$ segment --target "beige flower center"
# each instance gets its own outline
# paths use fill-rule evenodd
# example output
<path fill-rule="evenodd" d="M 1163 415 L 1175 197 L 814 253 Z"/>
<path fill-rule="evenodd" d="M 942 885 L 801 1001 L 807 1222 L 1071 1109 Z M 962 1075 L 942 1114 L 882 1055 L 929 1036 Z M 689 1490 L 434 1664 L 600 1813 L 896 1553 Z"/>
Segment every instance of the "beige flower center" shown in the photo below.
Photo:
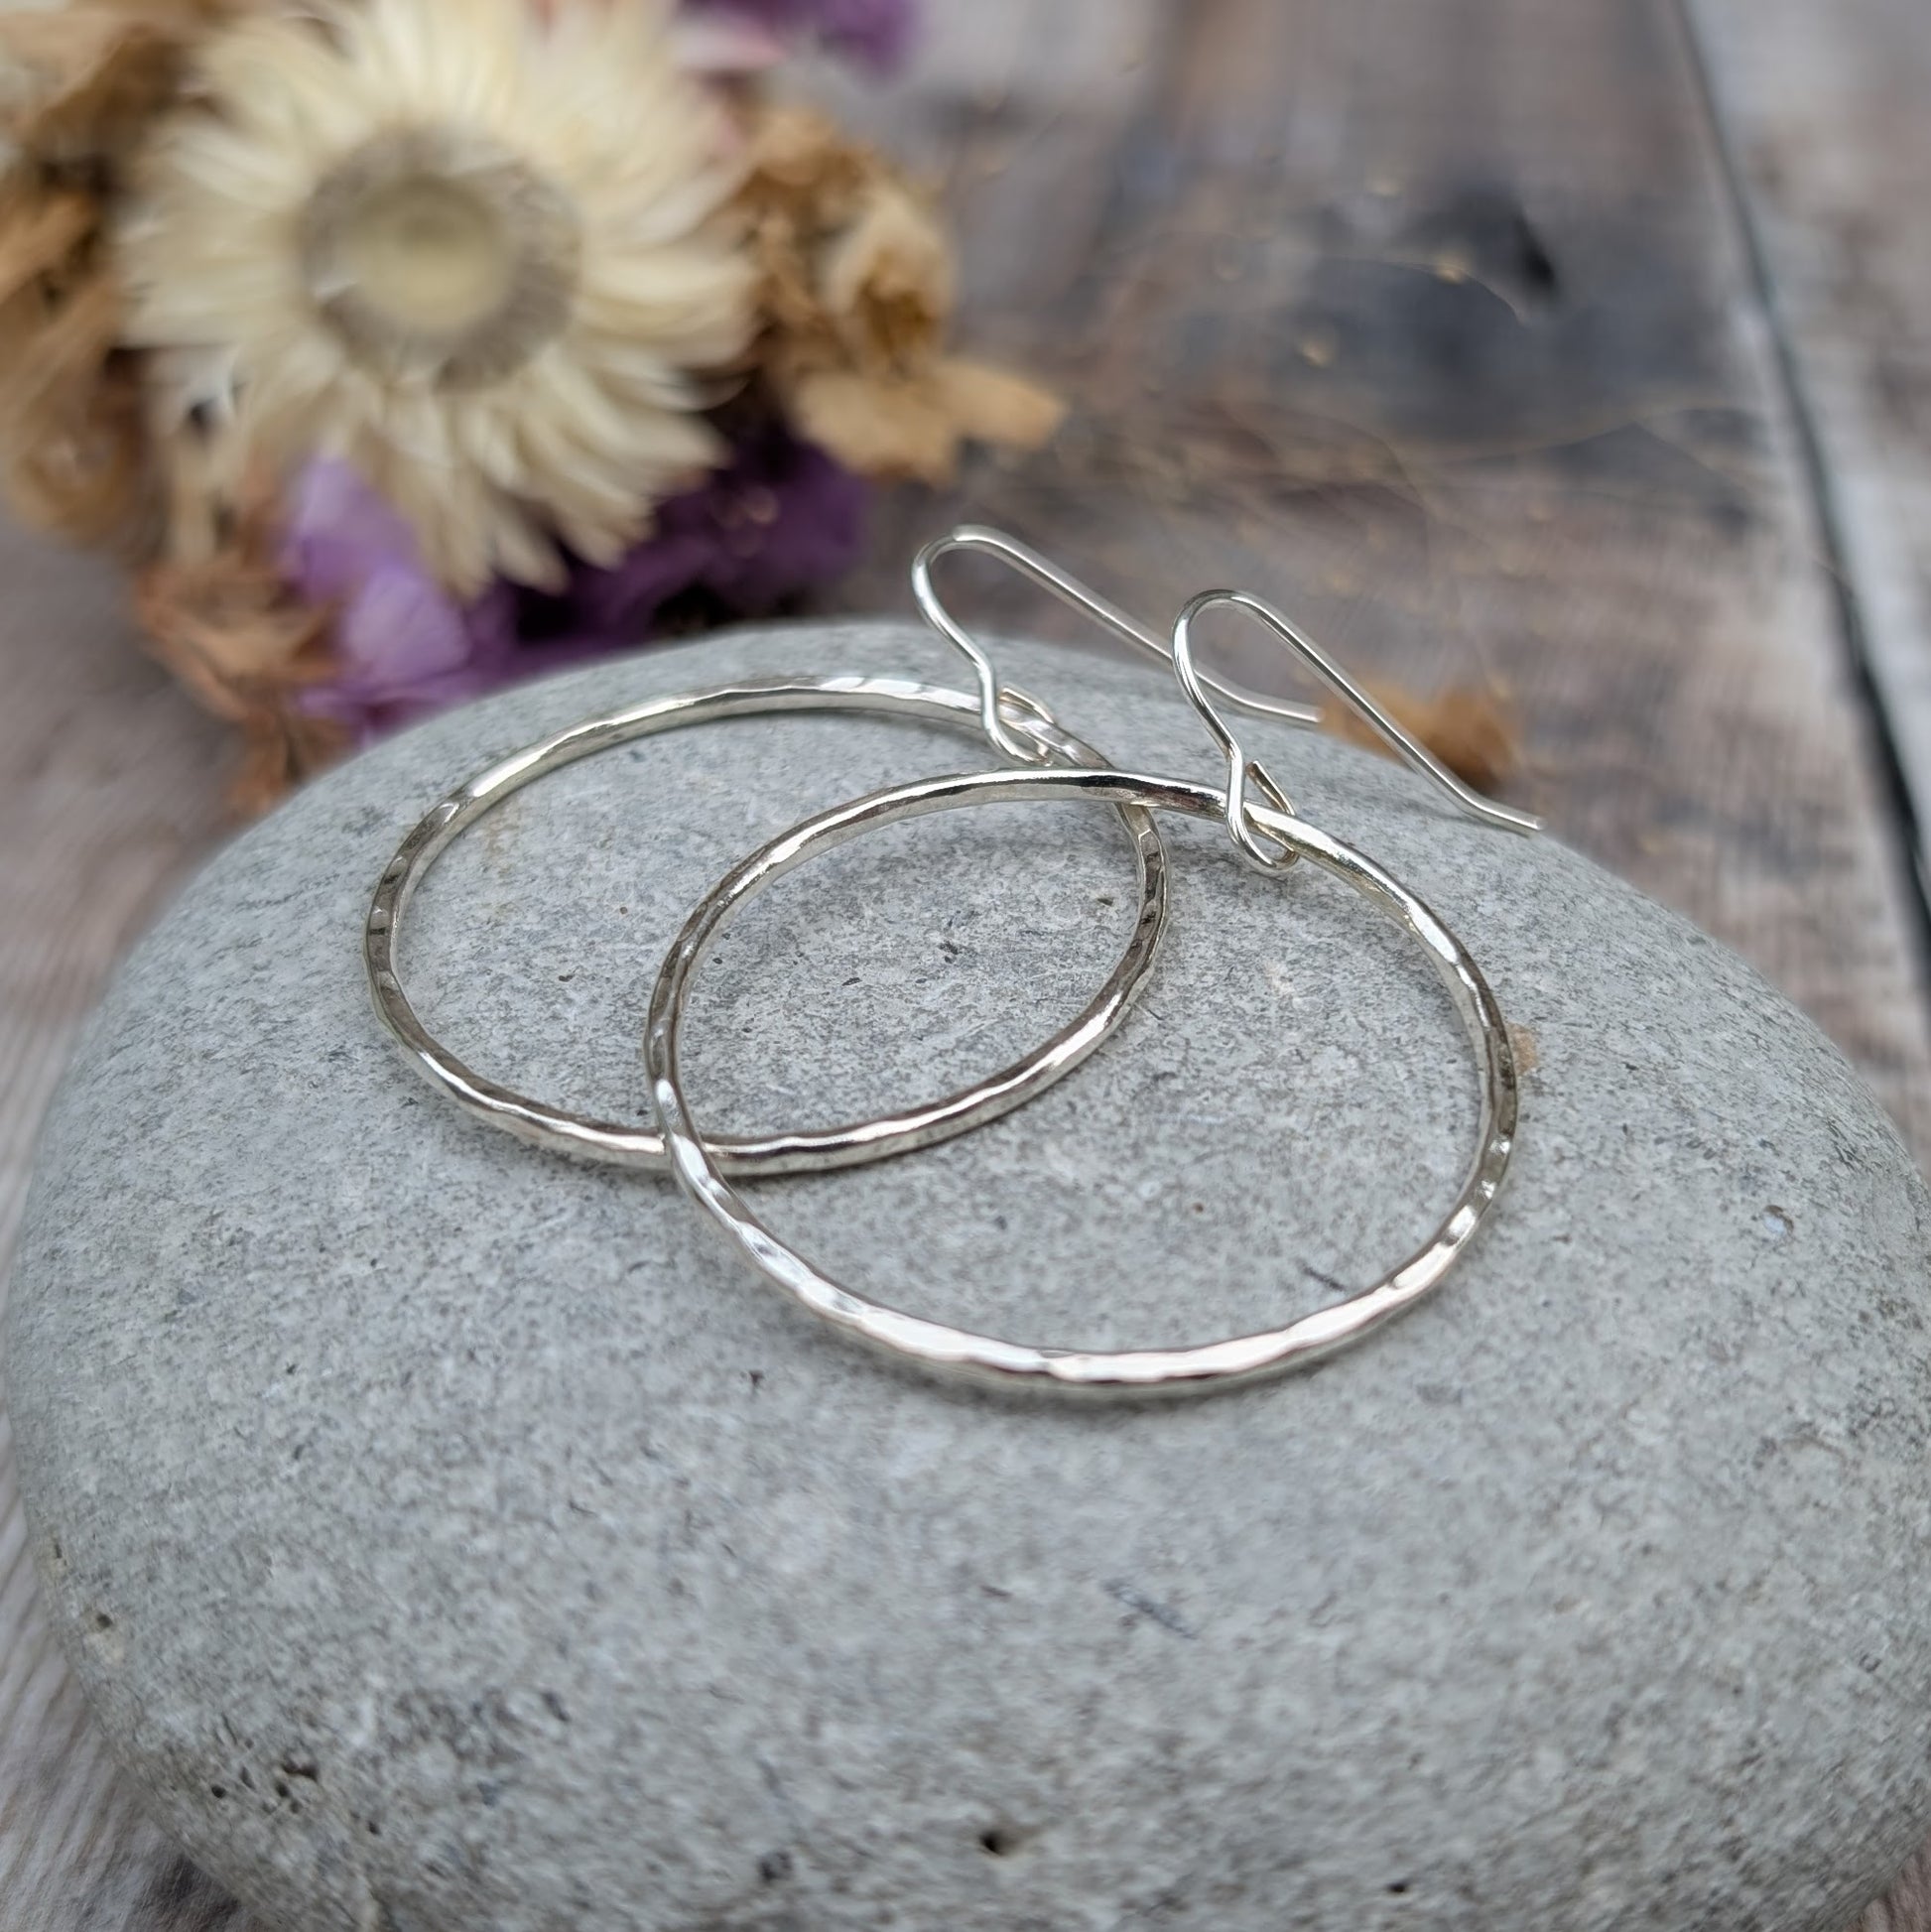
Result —
<path fill-rule="evenodd" d="M 319 310 L 359 361 L 388 377 L 428 377 L 443 387 L 474 388 L 499 381 L 524 364 L 568 323 L 577 286 L 581 238 L 577 212 L 564 194 L 514 154 L 485 137 L 452 130 L 415 129 L 382 135 L 357 150 L 324 176 L 302 213 L 301 261 L 309 291 Z"/>

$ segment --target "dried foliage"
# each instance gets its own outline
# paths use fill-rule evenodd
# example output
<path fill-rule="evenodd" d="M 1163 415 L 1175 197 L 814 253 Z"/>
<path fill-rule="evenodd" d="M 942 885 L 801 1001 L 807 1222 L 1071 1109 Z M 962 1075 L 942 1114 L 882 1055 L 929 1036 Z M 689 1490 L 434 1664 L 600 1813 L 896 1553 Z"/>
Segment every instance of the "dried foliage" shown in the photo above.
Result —
<path fill-rule="evenodd" d="M 754 125 L 748 175 L 740 194 L 762 280 L 761 304 L 767 329 L 758 357 L 801 432 L 864 474 L 942 482 L 952 477 L 964 440 L 1031 450 L 1048 440 L 1064 416 L 1058 399 L 1022 378 L 946 354 L 946 335 L 956 303 L 955 263 L 949 244 L 930 209 L 876 152 L 847 138 L 829 119 L 808 109 L 785 105 L 761 110 Z"/>
<path fill-rule="evenodd" d="M 0 14 L 0 132 L 10 145 L 45 168 L 97 177 L 102 168 L 122 160 L 139 140 L 150 118 L 173 99 L 187 51 L 206 28 L 240 9 L 221 0 L 76 0 L 62 9 Z"/>
<path fill-rule="evenodd" d="M 9 492 L 21 514 L 35 525 L 74 541 L 138 552 L 153 540 L 156 507 L 136 360 L 121 348 L 123 302 L 105 231 L 110 206 L 124 186 L 131 157 L 155 115 L 174 98 L 188 50 L 200 32 L 232 9 L 215 0 L 80 0 L 59 10 L 0 14 L 0 136 L 9 157 L 0 182 L 0 436 Z"/>
<path fill-rule="evenodd" d="M 326 681 L 334 669 L 327 642 L 332 613 L 298 597 L 276 563 L 276 529 L 264 496 L 251 507 L 216 554 L 201 563 L 154 563 L 136 580 L 136 609 L 150 649 L 207 709 L 241 727 L 244 758 L 233 788 L 234 803 L 244 812 L 261 812 L 303 777 L 331 761 L 344 748 L 345 734 L 332 722 L 305 714 L 299 704 L 303 690 Z"/>

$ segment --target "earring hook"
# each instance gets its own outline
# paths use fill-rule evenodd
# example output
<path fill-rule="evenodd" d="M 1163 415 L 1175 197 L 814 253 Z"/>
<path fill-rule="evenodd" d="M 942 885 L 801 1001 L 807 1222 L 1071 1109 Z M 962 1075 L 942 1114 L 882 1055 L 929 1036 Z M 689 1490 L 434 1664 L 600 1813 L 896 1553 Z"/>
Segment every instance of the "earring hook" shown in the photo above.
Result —
<path fill-rule="evenodd" d="M 1253 826 L 1245 795 L 1250 784 L 1278 805 L 1281 795 L 1262 765 L 1248 758 L 1209 695 L 1212 684 L 1197 671 L 1193 650 L 1193 627 L 1207 611 L 1226 604 L 1240 608 L 1268 628 L 1410 765 L 1446 792 L 1465 815 L 1488 825 L 1526 836 L 1541 832 L 1543 823 L 1537 816 L 1488 800 L 1451 772 L 1275 606 L 1247 592 L 1222 589 L 1203 592 L 1190 600 L 1176 621 L 1172 641 L 1172 660 L 1181 689 L 1228 759 L 1227 826 L 1244 858 L 1264 870 L 1277 870 L 1290 860 L 1283 847 L 1272 847 Z"/>
<path fill-rule="evenodd" d="M 1038 747 L 1015 737 L 1001 715 L 1001 701 L 1037 710 L 1036 705 L 1021 693 L 1001 689 L 989 655 L 956 619 L 937 591 L 933 568 L 947 555 L 965 550 L 993 558 L 1129 644 L 1173 667 L 1174 653 L 1170 642 L 1018 539 L 986 526 L 966 523 L 924 546 L 913 563 L 911 580 L 915 596 L 926 621 L 970 661 L 977 675 L 982 728 L 1002 754 L 1019 762 L 1038 763 Z M 1236 708 L 1306 728 L 1319 726 L 1321 713 L 1305 705 L 1252 693 L 1198 673 L 1195 681 Z"/>

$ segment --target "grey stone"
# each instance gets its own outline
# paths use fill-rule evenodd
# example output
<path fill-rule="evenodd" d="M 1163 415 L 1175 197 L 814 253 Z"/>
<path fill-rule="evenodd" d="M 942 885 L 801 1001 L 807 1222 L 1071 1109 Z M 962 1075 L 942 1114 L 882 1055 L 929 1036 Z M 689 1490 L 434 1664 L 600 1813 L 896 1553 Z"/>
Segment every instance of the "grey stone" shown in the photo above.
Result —
<path fill-rule="evenodd" d="M 584 710 L 754 670 L 908 669 L 959 683 L 940 648 L 909 628 L 756 632 L 602 666 L 444 717 L 333 774 L 214 859 L 129 965 L 89 1034 L 49 1126 L 12 1298 L 11 1396 L 39 1565 L 105 1734 L 185 1846 L 280 1925 L 384 1932 L 753 1932 L 1459 1927 L 1838 1932 L 1910 1851 L 1931 1812 L 1931 1498 L 1926 1189 L 1839 1054 L 1736 959 L 1571 852 L 1461 823 L 1404 773 L 1331 742 L 1253 730 L 1307 815 L 1377 855 L 1467 939 L 1534 1050 L 1516 1171 L 1480 1244 L 1429 1305 L 1314 1374 L 1190 1407 L 1067 1411 L 943 1390 L 847 1349 L 739 1271 L 666 1184 L 545 1157 L 449 1111 L 406 1071 L 367 1011 L 357 948 L 364 899 L 399 835 L 456 776 Z M 757 1190 L 808 1250 L 910 1305 L 1039 1340 L 1111 1346 L 1203 1338 L 1274 1319 L 1403 1255 L 1454 1191 L 1474 1123 L 1473 1076 L 1453 1014 L 1420 954 L 1332 879 L 1250 876 L 1209 828 L 1176 824 L 1177 931 L 1127 1034 L 1047 1098 L 983 1134 L 869 1172 Z M 760 900 L 718 951 L 693 1019 L 693 1096 L 719 1130 L 845 1118 L 987 1071 L 1079 1008 L 1120 945 L 1134 898 L 1122 835 L 1102 813 L 1042 804 L 945 816 L 845 848 Z M 689 902 L 740 852 L 810 809 L 890 781 L 984 763 L 966 739 L 886 721 L 790 717 L 692 730 L 595 760 L 528 791 L 452 851 L 420 901 L 409 966 L 424 1012 L 481 1067 L 617 1111 L 642 1107 L 637 1042 L 655 958 Z M 1209 745 L 1154 675 L 1079 655 L 1013 647 L 1011 671 L 1122 761 L 1212 775 Z"/>

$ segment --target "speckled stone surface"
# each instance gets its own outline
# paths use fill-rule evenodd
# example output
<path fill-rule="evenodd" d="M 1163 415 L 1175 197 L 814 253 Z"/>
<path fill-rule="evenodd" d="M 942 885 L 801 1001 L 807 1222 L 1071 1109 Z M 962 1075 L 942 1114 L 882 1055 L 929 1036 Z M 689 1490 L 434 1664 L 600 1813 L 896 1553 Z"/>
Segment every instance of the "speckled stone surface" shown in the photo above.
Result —
<path fill-rule="evenodd" d="M 1303 1377 L 1190 1407 L 1064 1411 L 940 1390 L 828 1338 L 734 1266 L 665 1184 L 545 1157 L 449 1111 L 405 1070 L 367 1010 L 357 945 L 366 893 L 407 825 L 482 760 L 593 708 L 755 671 L 886 669 L 960 681 L 919 632 L 778 629 L 613 664 L 451 714 L 331 776 L 216 858 L 125 969 L 76 1062 L 48 1131 L 12 1295 L 10 1393 L 42 1576 L 106 1733 L 186 1846 L 279 1925 L 380 1932 L 772 1932 L 1464 1927 L 1488 1932 L 1838 1932 L 1913 1848 L 1931 1811 L 1931 1351 L 1925 1187 L 1838 1054 L 1738 962 L 1570 852 L 1456 822 L 1407 776 L 1335 743 L 1253 729 L 1306 814 L 1391 864 L 1471 943 L 1532 1054 L 1517 1166 L 1491 1227 L 1440 1296 L 1366 1346 Z M 1454 1191 L 1475 1109 L 1459 1027 L 1424 959 L 1331 879 L 1251 877 L 1208 829 L 1176 824 L 1176 930 L 1153 989 L 1121 1038 L 1048 1098 L 984 1133 L 873 1171 L 756 1190 L 810 1251 L 908 1304 L 1039 1340 L 1114 1346 L 1207 1338 L 1302 1308 L 1403 1255 Z M 835 853 L 756 903 L 719 948 L 692 1019 L 692 1095 L 718 1130 L 842 1118 L 990 1070 L 1079 1008 L 1122 942 L 1134 895 L 1123 836 L 1101 813 L 1039 804 L 931 819 Z M 424 1014 L 478 1066 L 618 1112 L 643 1105 L 637 1040 L 655 958 L 692 898 L 747 847 L 809 810 L 886 782 L 983 763 L 964 738 L 884 721 L 795 717 L 719 724 L 613 753 L 533 787 L 454 849 L 420 900 L 405 963 Z M 1015 647 L 1008 669 L 1121 760 L 1211 775 L 1207 742 L 1151 673 Z"/>

